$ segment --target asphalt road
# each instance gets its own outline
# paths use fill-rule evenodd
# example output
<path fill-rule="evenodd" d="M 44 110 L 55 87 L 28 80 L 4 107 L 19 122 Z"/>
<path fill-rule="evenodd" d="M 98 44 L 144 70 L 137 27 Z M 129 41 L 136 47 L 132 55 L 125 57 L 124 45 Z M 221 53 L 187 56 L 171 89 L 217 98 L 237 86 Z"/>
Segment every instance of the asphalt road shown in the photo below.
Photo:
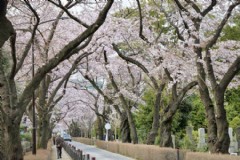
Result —
<path fill-rule="evenodd" d="M 78 142 L 72 141 L 74 142 L 68 142 L 71 144 L 75 146 L 77 147 L 75 148 L 82 150 L 84 154 L 89 154 L 91 158 L 92 157 L 95 157 L 96 159 L 97 160 L 134 160 L 134 159 L 124 156 L 114 153 L 104 150 L 97 148 L 94 146 L 86 145 Z"/>

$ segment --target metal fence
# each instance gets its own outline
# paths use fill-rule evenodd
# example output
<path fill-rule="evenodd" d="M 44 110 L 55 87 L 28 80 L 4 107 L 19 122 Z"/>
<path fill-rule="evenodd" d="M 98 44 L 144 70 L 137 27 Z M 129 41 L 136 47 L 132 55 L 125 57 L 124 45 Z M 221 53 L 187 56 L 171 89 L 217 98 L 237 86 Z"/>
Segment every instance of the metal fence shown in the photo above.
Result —
<path fill-rule="evenodd" d="M 90 157 L 90 155 L 88 154 L 83 154 L 83 152 L 79 149 L 78 149 L 74 146 L 68 143 L 64 143 L 63 147 L 65 150 L 73 160 L 96 160 L 96 158 L 94 157 Z"/>

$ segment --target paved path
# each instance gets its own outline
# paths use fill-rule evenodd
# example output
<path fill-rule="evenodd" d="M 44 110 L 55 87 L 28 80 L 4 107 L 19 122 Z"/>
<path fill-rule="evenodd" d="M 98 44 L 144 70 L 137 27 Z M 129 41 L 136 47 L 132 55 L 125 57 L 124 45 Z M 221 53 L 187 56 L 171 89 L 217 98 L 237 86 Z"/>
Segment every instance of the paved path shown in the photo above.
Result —
<path fill-rule="evenodd" d="M 72 141 L 74 142 L 68 142 L 71 144 L 75 146 L 77 147 L 75 148 L 82 150 L 84 154 L 90 154 L 90 157 L 95 157 L 96 159 L 97 160 L 134 160 L 134 159 L 121 155 L 114 153 L 104 150 L 97 148 L 94 146 L 86 145 L 78 142 Z"/>
<path fill-rule="evenodd" d="M 63 147 L 62 150 L 62 158 L 58 160 L 72 160 L 72 159 L 67 153 L 64 149 Z M 53 146 L 52 147 L 52 155 L 51 160 L 57 160 L 57 150 L 55 145 Z"/>

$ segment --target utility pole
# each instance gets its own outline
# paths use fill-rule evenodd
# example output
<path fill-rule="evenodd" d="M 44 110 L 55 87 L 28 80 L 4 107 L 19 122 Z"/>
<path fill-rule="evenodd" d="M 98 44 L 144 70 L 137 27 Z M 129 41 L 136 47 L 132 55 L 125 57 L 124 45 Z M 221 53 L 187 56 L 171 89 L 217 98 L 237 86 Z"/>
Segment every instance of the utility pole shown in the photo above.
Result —
<path fill-rule="evenodd" d="M 36 155 L 36 127 L 35 112 L 35 91 L 33 91 L 32 96 L 32 117 L 33 115 L 32 120 L 33 118 L 32 127 L 33 127 L 32 130 L 32 154 L 35 155 Z M 34 62 L 35 64 L 34 55 L 34 36 L 32 39 L 32 78 L 34 78 L 35 73 L 35 69 L 34 65 L 35 67 Z M 33 28 L 34 27 L 36 20 L 34 16 L 32 19 Z"/>

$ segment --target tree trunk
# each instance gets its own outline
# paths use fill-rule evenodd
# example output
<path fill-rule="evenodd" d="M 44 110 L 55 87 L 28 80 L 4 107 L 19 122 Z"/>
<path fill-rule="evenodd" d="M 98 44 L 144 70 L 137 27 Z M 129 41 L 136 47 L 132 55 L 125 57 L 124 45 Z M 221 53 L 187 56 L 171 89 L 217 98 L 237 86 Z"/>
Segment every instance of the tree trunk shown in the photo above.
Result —
<path fill-rule="evenodd" d="M 171 134 L 171 129 L 172 125 L 173 117 L 177 111 L 177 109 L 178 105 L 172 102 L 170 103 L 172 104 L 167 105 L 167 107 L 163 109 L 164 111 L 162 115 L 161 115 L 160 132 L 160 147 L 173 147 L 172 139 Z"/>
<path fill-rule="evenodd" d="M 160 147 L 173 147 L 172 139 L 171 135 L 171 131 L 172 123 L 173 116 L 171 117 L 168 118 L 168 119 L 161 122 L 160 131 Z"/>
<path fill-rule="evenodd" d="M 122 101 L 122 106 L 127 116 L 128 121 L 130 129 L 130 133 L 133 144 L 137 144 L 138 143 L 138 139 L 135 123 L 132 115 L 131 108 L 131 107 L 126 99 L 122 93 L 121 92 L 119 96 L 121 103 Z M 116 92 L 119 92 L 120 91 L 117 85 L 117 84 L 114 79 L 113 76 L 112 72 L 109 70 L 108 69 L 108 74 L 111 81 L 113 87 Z M 105 61 L 107 64 L 107 57 L 105 54 Z"/>
<path fill-rule="evenodd" d="M 217 126 L 216 122 L 215 113 L 213 102 L 210 96 L 209 90 L 207 85 L 206 82 L 206 74 L 202 63 L 198 62 L 197 63 L 198 80 L 199 90 L 200 96 L 203 103 L 205 107 L 205 110 L 208 122 L 208 130 L 207 135 L 208 133 L 208 141 L 207 139 L 209 151 L 212 153 L 216 153 L 216 148 L 215 144 L 216 144 L 218 138 L 217 133 Z M 201 59 L 201 50 L 196 51 Z"/>
<path fill-rule="evenodd" d="M 125 112 L 122 112 L 121 117 L 120 129 L 122 142 L 125 143 L 131 143 L 131 138 L 129 124 L 128 119 Z"/>
<path fill-rule="evenodd" d="M 160 87 L 158 90 L 156 97 L 156 98 L 153 111 L 153 121 L 151 131 L 150 130 L 149 134 L 147 138 L 147 142 L 146 143 L 150 145 L 154 144 L 155 140 L 155 138 L 156 138 L 158 134 L 160 115 L 160 105 L 162 90 L 164 88 Z"/>
<path fill-rule="evenodd" d="M 217 133 L 217 137 L 218 137 L 214 147 L 214 152 L 221 153 L 228 153 L 229 146 L 230 144 L 230 140 L 228 132 L 228 128 L 229 126 L 227 121 L 226 112 L 224 108 L 224 91 L 223 91 L 219 88 L 217 88 L 214 95 L 216 103 L 216 115 Z"/>
<path fill-rule="evenodd" d="M 124 109 L 126 109 L 128 121 L 130 129 L 130 133 L 132 141 L 133 144 L 137 144 L 138 142 L 138 138 L 136 129 L 134 119 L 133 121 L 133 117 L 130 109 L 127 105 L 126 108 Z"/>
<path fill-rule="evenodd" d="M 3 150 L 4 147 L 2 146 L 5 146 L 3 142 L 3 132 L 1 126 L 0 128 L 0 159 L 3 160 L 3 154 L 4 148 Z M 0 117 L 2 117 L 1 112 L 0 113 Z"/>
<path fill-rule="evenodd" d="M 8 63 L 8 60 L 3 58 L 5 54 L 3 54 L 0 49 L 0 106 L 1 110 L 0 119 L 0 129 L 2 133 L 1 141 L 2 141 L 1 145 L 3 146 L 2 150 L 0 152 L 2 152 L 3 156 L 2 160 L 22 160 L 23 158 L 23 150 L 21 145 L 20 130 L 20 124 L 23 112 L 21 109 L 23 107 L 17 105 L 17 95 L 16 86 L 14 80 L 15 79 L 8 79 L 7 74 L 8 68 L 3 64 Z"/>
<path fill-rule="evenodd" d="M 201 59 L 202 57 L 202 51 L 200 48 L 196 48 L 195 51 L 198 56 L 197 60 L 196 58 L 197 71 L 198 75 L 197 79 L 199 87 L 199 91 L 201 100 L 202 101 L 205 108 L 206 116 L 207 116 L 208 126 L 207 132 L 208 136 L 208 141 L 207 139 L 209 151 L 213 153 L 215 152 L 214 146 L 217 140 L 217 128 L 215 116 L 214 106 L 211 97 L 210 99 L 210 95 L 208 87 L 206 83 L 206 74 L 202 63 L 200 62 L 198 62 L 198 58 Z"/>
<path fill-rule="evenodd" d="M 1 49 L 4 44 L 8 39 L 14 32 L 14 30 L 11 22 L 4 16 L 0 15 L 0 25 L 1 23 L 0 28 L 0 47 Z"/>
<path fill-rule="evenodd" d="M 217 129 L 215 116 L 214 112 L 214 108 L 213 104 L 209 103 L 210 102 L 205 102 L 205 110 L 207 118 L 208 123 L 207 126 L 208 127 L 207 130 L 208 139 L 207 140 L 209 150 L 211 153 L 215 153 L 214 144 L 216 143 L 217 139 Z"/>
<path fill-rule="evenodd" d="M 104 129 L 103 123 L 103 119 L 99 116 L 97 116 L 97 133 L 99 140 L 103 140 L 104 136 L 103 128 Z"/>
<path fill-rule="evenodd" d="M 39 121 L 38 134 L 39 132 L 38 137 L 38 148 L 47 149 L 47 146 L 49 138 L 50 127 L 49 126 L 50 119 L 47 118 L 49 117 L 41 118 L 40 117 L 38 118 L 42 121 Z"/>
<path fill-rule="evenodd" d="M 2 140 L 5 147 L 3 149 L 3 156 L 2 160 L 23 160 L 23 150 L 21 145 L 20 130 L 20 121 L 17 121 L 12 119 L 8 119 L 8 121 L 4 123 L 1 124 L 1 130 L 3 131 L 3 135 Z"/>

